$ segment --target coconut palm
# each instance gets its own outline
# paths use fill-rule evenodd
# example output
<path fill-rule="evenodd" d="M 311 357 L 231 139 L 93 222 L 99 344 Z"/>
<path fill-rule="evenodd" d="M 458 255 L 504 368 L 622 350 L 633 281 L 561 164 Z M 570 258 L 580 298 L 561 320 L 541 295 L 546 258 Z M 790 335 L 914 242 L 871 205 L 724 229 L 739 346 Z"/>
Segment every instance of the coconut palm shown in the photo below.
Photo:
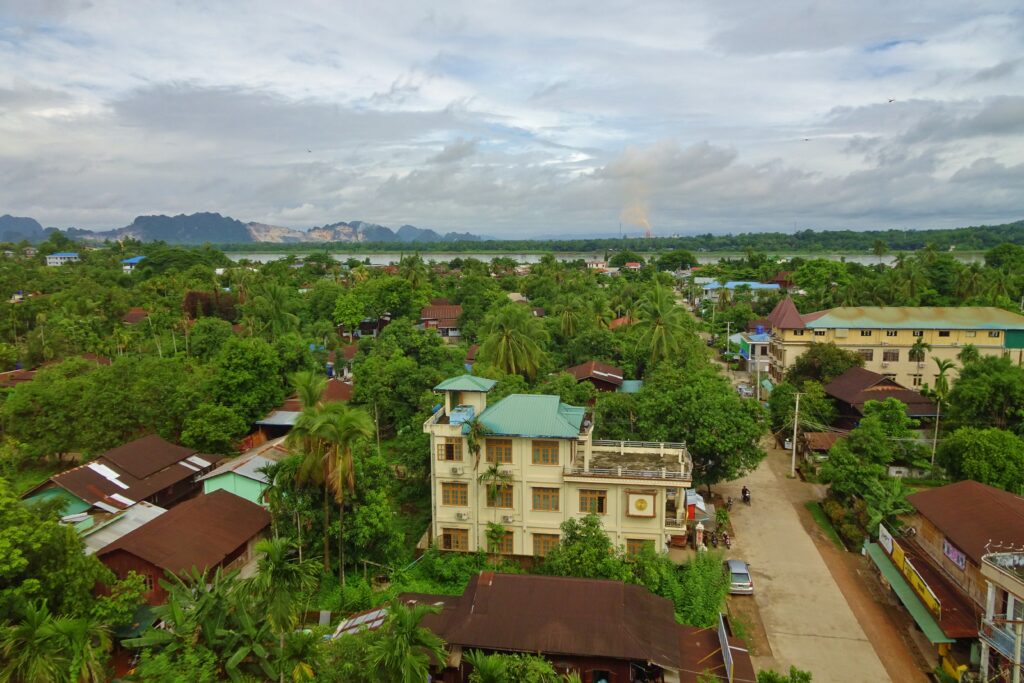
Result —
<path fill-rule="evenodd" d="M 346 496 L 354 494 L 356 485 L 353 448 L 359 440 L 369 438 L 375 433 L 374 422 L 364 410 L 338 402 L 323 406 L 322 412 L 326 420 L 324 433 L 328 446 L 325 455 L 327 466 L 327 485 L 339 507 L 339 577 L 342 587 L 346 584 L 344 542 Z"/>
<path fill-rule="evenodd" d="M 303 595 L 309 593 L 316 585 L 319 571 L 311 560 L 296 560 L 291 557 L 293 543 L 288 539 L 263 539 L 255 545 L 256 552 L 260 554 L 257 573 L 245 581 L 245 588 L 260 606 L 261 610 L 278 636 L 281 651 L 285 651 L 285 637 L 297 625 L 299 612 L 296 606 Z M 284 681 L 284 668 L 279 673 L 280 683 Z"/>
<path fill-rule="evenodd" d="M 882 240 L 875 240 L 872 249 L 873 254 L 878 258 L 878 263 L 881 264 L 882 263 L 882 259 L 888 252 L 888 247 L 886 243 Z"/>
<path fill-rule="evenodd" d="M 913 510 L 912 506 L 907 502 L 906 497 L 909 491 L 901 478 L 894 477 L 881 481 L 871 481 L 864 495 L 869 517 L 869 529 L 877 530 L 879 523 L 884 523 L 890 529 L 898 528 L 901 524 L 900 516 Z"/>
<path fill-rule="evenodd" d="M 920 363 L 924 361 L 927 352 L 931 351 L 931 345 L 923 341 L 923 338 L 918 337 L 914 342 L 908 352 L 908 357 L 911 361 Z"/>
<path fill-rule="evenodd" d="M 465 433 L 468 450 L 474 455 L 474 470 L 479 467 L 480 454 L 486 434 L 490 432 L 484 423 L 480 421 L 478 416 L 466 423 L 467 427 Z"/>
<path fill-rule="evenodd" d="M 472 667 L 472 671 L 469 675 L 469 683 L 506 683 L 508 676 L 504 662 L 496 656 L 486 654 L 479 650 L 470 650 L 463 655 L 463 660 Z"/>
<path fill-rule="evenodd" d="M 510 472 L 502 468 L 501 463 L 495 462 L 488 465 L 488 467 L 478 475 L 478 483 L 485 486 L 488 503 L 492 505 L 496 502 L 500 489 L 512 483 L 513 477 Z"/>
<path fill-rule="evenodd" d="M 71 655 L 68 680 L 77 683 L 106 683 L 109 679 L 107 668 L 107 662 L 112 646 L 110 628 L 91 617 L 70 618 L 66 617 L 55 617 L 50 628 L 64 645 L 65 651 Z"/>
<path fill-rule="evenodd" d="M 947 375 L 948 372 L 956 367 L 954 362 L 947 359 L 933 358 L 938 370 L 935 383 L 934 391 L 939 400 L 943 400 L 949 391 L 949 385 Z"/>
<path fill-rule="evenodd" d="M 558 314 L 559 332 L 564 339 L 570 339 L 577 334 L 583 321 L 586 312 L 583 303 L 577 299 L 573 299 L 564 304 Z"/>
<path fill-rule="evenodd" d="M 327 382 L 327 378 L 319 372 L 305 370 L 294 373 L 290 378 L 291 382 L 303 409 L 315 407 L 320 404 Z"/>
<path fill-rule="evenodd" d="M 254 290 L 253 296 L 244 306 L 246 314 L 250 321 L 250 327 L 256 332 L 267 335 L 272 339 L 279 337 L 298 328 L 299 318 L 294 312 L 298 303 L 287 287 L 276 283 L 265 283 Z"/>
<path fill-rule="evenodd" d="M 429 276 L 426 265 L 418 253 L 401 257 L 399 264 L 399 275 L 408 281 L 414 289 L 419 289 L 425 287 L 428 283 Z"/>
<path fill-rule="evenodd" d="M 966 344 L 961 349 L 957 356 L 957 358 L 963 366 L 980 360 L 981 356 L 980 352 L 976 346 L 972 344 Z"/>
<path fill-rule="evenodd" d="M 529 307 L 513 303 L 504 306 L 486 318 L 482 327 L 482 335 L 484 340 L 479 349 L 478 358 L 494 366 L 507 374 L 520 374 L 531 380 L 535 377 L 544 359 L 545 354 L 542 345 L 547 339 L 547 334 L 539 320 L 533 316 Z"/>
<path fill-rule="evenodd" d="M 973 263 L 968 266 L 961 269 L 957 276 L 956 286 L 955 290 L 958 297 L 965 300 L 979 295 L 984 290 L 984 271 L 978 263 Z"/>
<path fill-rule="evenodd" d="M 676 355 L 680 352 L 684 338 L 687 332 L 686 321 L 686 314 L 683 309 L 676 305 L 670 289 L 657 285 L 642 299 L 638 312 L 639 320 L 636 327 L 641 331 L 639 345 L 648 350 L 648 357 L 651 365 Z"/>
<path fill-rule="evenodd" d="M 420 683 L 427 680 L 431 663 L 443 663 L 446 659 L 443 640 L 420 623 L 426 615 L 438 613 L 440 608 L 423 604 L 406 605 L 396 598 L 389 603 L 387 619 L 377 633 L 377 637 L 368 650 L 368 662 L 378 679 L 395 683 Z"/>
<path fill-rule="evenodd" d="M 330 516 L 329 493 L 329 462 L 326 456 L 326 439 L 331 433 L 329 421 L 318 407 L 312 406 L 306 408 L 300 413 L 286 439 L 287 447 L 302 458 L 295 472 L 296 485 L 320 488 L 322 492 L 324 534 L 323 561 L 325 571 L 330 571 L 329 534 Z"/>

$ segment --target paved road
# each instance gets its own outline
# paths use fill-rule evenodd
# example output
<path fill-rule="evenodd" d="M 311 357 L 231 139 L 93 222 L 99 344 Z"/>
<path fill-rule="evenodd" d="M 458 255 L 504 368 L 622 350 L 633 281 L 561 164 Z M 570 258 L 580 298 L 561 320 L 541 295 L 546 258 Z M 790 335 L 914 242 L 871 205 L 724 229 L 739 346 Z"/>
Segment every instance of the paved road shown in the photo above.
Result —
<path fill-rule="evenodd" d="M 785 478 L 785 456 L 776 450 L 758 469 L 745 478 L 719 487 L 721 494 L 739 500 L 741 486 L 746 483 L 753 493 L 753 505 L 748 507 L 739 502 L 733 507 L 732 520 L 736 538 L 730 556 L 749 561 L 754 580 L 756 601 L 773 656 L 756 659 L 758 667 L 771 667 L 784 672 L 792 665 L 811 671 L 814 680 L 826 683 L 877 683 L 891 679 L 813 542 L 802 525 L 789 488 L 798 484 Z"/>

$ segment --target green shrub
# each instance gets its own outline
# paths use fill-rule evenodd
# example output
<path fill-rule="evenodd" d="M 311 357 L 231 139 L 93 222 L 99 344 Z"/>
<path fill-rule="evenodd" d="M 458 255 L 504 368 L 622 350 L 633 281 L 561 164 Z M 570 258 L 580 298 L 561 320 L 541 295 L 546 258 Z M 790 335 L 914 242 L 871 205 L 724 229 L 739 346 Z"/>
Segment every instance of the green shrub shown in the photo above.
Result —
<path fill-rule="evenodd" d="M 841 525 L 846 516 L 846 512 L 843 506 L 837 501 L 833 499 L 827 499 L 822 502 L 821 507 L 833 525 L 837 527 Z"/>
<path fill-rule="evenodd" d="M 844 523 L 838 529 L 840 534 L 844 539 L 849 547 L 854 548 L 860 548 L 866 537 L 865 531 L 855 524 L 849 523 Z"/>

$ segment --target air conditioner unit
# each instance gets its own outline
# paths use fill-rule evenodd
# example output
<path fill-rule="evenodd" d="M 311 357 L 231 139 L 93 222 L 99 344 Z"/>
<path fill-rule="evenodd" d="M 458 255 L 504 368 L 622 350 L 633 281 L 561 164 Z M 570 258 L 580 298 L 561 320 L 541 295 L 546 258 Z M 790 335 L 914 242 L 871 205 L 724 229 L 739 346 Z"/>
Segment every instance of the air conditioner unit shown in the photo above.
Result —
<path fill-rule="evenodd" d="M 889 362 L 884 361 L 881 363 L 881 367 L 885 368 L 889 367 Z"/>
<path fill-rule="evenodd" d="M 503 516 L 502 517 L 502 522 L 507 524 L 509 523 L 513 523 L 514 521 L 514 516 L 512 515 L 505 515 Z"/>
<path fill-rule="evenodd" d="M 460 466 L 452 466 L 450 472 L 453 475 L 461 475 L 463 472 L 463 468 Z"/>
<path fill-rule="evenodd" d="M 456 519 L 461 521 L 465 521 L 469 519 L 469 513 L 467 512 L 457 512 L 455 516 L 456 516 Z"/>

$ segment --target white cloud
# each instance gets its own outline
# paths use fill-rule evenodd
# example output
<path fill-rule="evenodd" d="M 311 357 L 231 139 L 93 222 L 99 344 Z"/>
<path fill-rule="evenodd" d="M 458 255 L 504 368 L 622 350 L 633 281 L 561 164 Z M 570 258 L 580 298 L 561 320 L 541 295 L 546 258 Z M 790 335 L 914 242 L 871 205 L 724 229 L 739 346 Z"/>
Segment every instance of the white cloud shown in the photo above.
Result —
<path fill-rule="evenodd" d="M 790 0 L 774 3 L 626 2 L 420 3 L 404 0 L 355 9 L 348 3 L 165 3 L 153 0 L 94 3 L 51 0 L 30 4 L 0 1 L 0 211 L 36 217 L 46 224 L 102 228 L 123 225 L 139 213 L 215 210 L 240 218 L 302 227 L 352 218 L 500 235 L 613 233 L 624 211 L 646 210 L 656 233 L 738 229 L 958 225 L 1020 218 L 1017 196 L 1024 164 L 1024 86 L 1019 55 L 1024 19 L 1010 0 L 953 1 L 925 8 L 871 0 L 843 5 Z"/>

